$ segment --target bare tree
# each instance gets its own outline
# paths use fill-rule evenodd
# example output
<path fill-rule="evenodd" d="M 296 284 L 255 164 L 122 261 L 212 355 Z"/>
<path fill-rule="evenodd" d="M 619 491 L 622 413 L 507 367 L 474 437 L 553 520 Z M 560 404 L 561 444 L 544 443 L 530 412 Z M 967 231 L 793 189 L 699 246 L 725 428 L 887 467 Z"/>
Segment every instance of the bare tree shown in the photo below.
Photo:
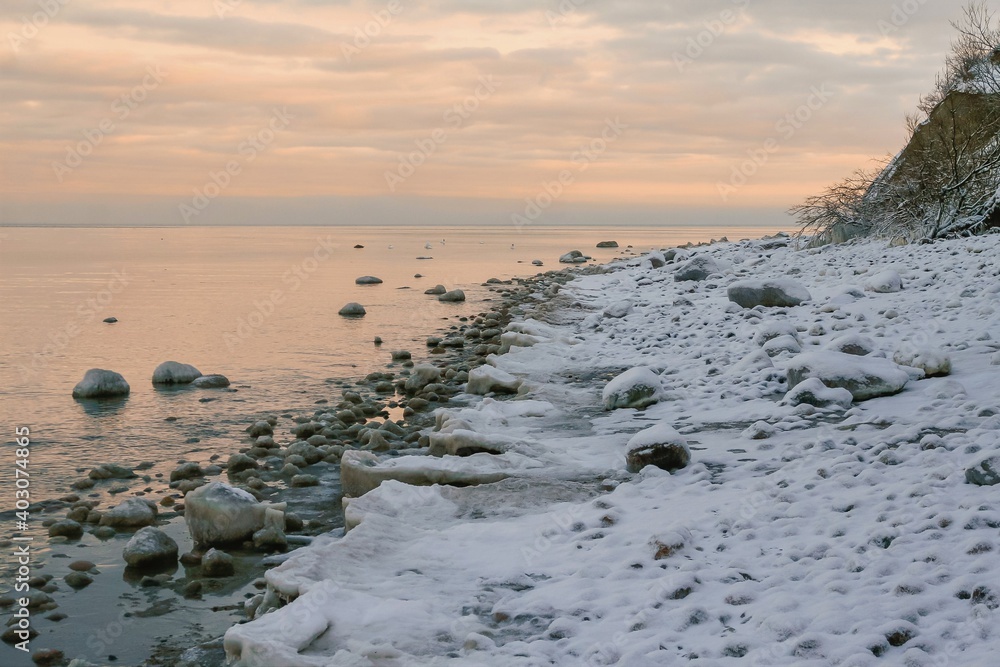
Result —
<path fill-rule="evenodd" d="M 919 100 L 918 113 L 906 116 L 911 137 L 905 149 L 877 173 L 859 172 L 789 211 L 797 218 L 803 233 L 821 234 L 833 240 L 838 229 L 862 230 L 877 236 L 913 240 L 982 231 L 990 214 L 1000 207 L 1000 25 L 984 2 L 973 2 L 965 8 L 963 20 L 952 24 L 958 33 L 933 91 Z"/>

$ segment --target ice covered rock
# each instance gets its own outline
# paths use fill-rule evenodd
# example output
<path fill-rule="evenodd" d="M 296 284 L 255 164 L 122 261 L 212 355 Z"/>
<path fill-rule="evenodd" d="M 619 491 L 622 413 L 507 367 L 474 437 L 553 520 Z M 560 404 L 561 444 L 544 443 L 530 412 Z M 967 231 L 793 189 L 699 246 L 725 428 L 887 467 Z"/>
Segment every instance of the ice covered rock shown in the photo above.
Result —
<path fill-rule="evenodd" d="M 778 337 L 787 335 L 799 340 L 798 336 L 798 332 L 795 326 L 787 322 L 779 321 L 767 321 L 761 323 L 757 328 L 752 341 L 759 346 L 763 346 L 769 341 Z"/>
<path fill-rule="evenodd" d="M 778 430 L 766 421 L 761 420 L 754 423 L 742 432 L 742 436 L 752 440 L 761 440 L 766 439 L 774 435 Z"/>
<path fill-rule="evenodd" d="M 210 374 L 206 375 L 203 375 L 192 381 L 193 386 L 201 388 L 224 388 L 230 386 L 230 380 L 223 375 L 219 374 Z"/>
<path fill-rule="evenodd" d="M 608 382 L 602 393 L 602 399 L 606 410 L 612 410 L 620 408 L 634 408 L 641 409 L 658 402 L 662 393 L 662 385 L 659 376 L 648 367 L 635 367 L 624 372 Z"/>
<path fill-rule="evenodd" d="M 626 446 L 626 460 L 628 472 L 636 473 L 642 470 L 645 466 L 650 465 L 672 472 L 687 466 L 690 460 L 690 451 L 686 439 L 671 426 L 667 424 L 658 424 L 632 435 Z"/>
<path fill-rule="evenodd" d="M 73 398 L 81 399 L 125 396 L 130 393 L 130 387 L 121 374 L 113 371 L 101 369 L 90 369 L 85 373 L 84 377 L 74 388 L 72 394 Z"/>
<path fill-rule="evenodd" d="M 840 387 L 848 390 L 857 402 L 877 397 L 895 394 L 901 391 L 910 379 L 910 374 L 889 360 L 872 357 L 863 357 L 830 351 L 821 351 L 802 354 L 791 360 L 786 369 L 788 378 L 788 386 L 790 390 L 803 381 L 810 378 L 818 378 L 828 387 Z"/>
<path fill-rule="evenodd" d="M 846 409 L 853 403 L 852 393 L 846 389 L 838 387 L 827 387 L 819 378 L 808 378 L 794 386 L 784 397 L 783 402 L 790 405 L 806 404 L 821 408 L 836 406 Z"/>
<path fill-rule="evenodd" d="M 772 307 L 789 307 L 796 306 L 812 298 L 808 290 L 795 281 L 787 279 L 767 279 L 765 280 L 748 280 L 735 283 L 728 287 L 727 292 L 729 300 L 745 308 L 752 308 L 757 306 Z"/>
<path fill-rule="evenodd" d="M 679 282 L 686 281 L 703 281 L 711 275 L 720 272 L 720 268 L 716 261 L 709 255 L 698 255 L 678 267 L 674 273 L 674 280 Z"/>
<path fill-rule="evenodd" d="M 140 498 L 129 498 L 110 510 L 104 512 L 100 519 L 100 525 L 118 528 L 123 527 L 140 527 L 154 524 L 157 516 L 157 509 L 154 502 Z"/>
<path fill-rule="evenodd" d="M 797 337 L 785 334 L 769 340 L 762 346 L 762 350 L 770 357 L 774 357 L 784 352 L 795 354 L 801 352 L 801 346 Z"/>
<path fill-rule="evenodd" d="M 366 313 L 365 309 L 360 303 L 352 302 L 343 306 L 338 312 L 339 316 L 350 317 L 363 317 Z"/>
<path fill-rule="evenodd" d="M 459 289 L 454 289 L 438 296 L 438 300 L 442 302 L 464 302 L 466 298 L 465 292 Z"/>
<path fill-rule="evenodd" d="M 512 347 L 530 347 L 544 340 L 543 338 L 531 334 L 514 331 L 507 331 L 501 334 L 500 341 L 500 355 L 509 352 Z"/>
<path fill-rule="evenodd" d="M 407 379 L 404 386 L 406 392 L 412 394 L 420 391 L 429 384 L 437 382 L 441 377 L 439 368 L 429 364 L 418 364 L 412 370 L 411 375 Z"/>
<path fill-rule="evenodd" d="M 377 277 L 373 276 L 363 276 L 356 278 L 355 283 L 359 285 L 367 285 L 382 284 L 383 280 Z"/>
<path fill-rule="evenodd" d="M 618 248 L 619 244 L 615 241 L 611 240 L 612 241 L 606 241 L 598 242 L 596 246 L 598 248 Z"/>
<path fill-rule="evenodd" d="M 893 269 L 888 269 L 869 277 L 865 282 L 865 290 L 878 293 L 890 293 L 902 291 L 902 279 L 899 273 Z"/>
<path fill-rule="evenodd" d="M 233 575 L 235 571 L 233 558 L 228 554 L 211 547 L 204 555 L 201 561 L 201 574 L 206 577 L 223 577 Z"/>
<path fill-rule="evenodd" d="M 770 357 L 762 348 L 748 354 L 735 364 L 730 370 L 730 374 L 735 375 L 744 375 L 775 367 Z"/>
<path fill-rule="evenodd" d="M 606 306 L 603 311 L 604 317 L 613 318 L 621 318 L 629 314 L 633 309 L 632 303 L 628 301 L 617 301 Z"/>
<path fill-rule="evenodd" d="M 430 455 L 439 457 L 448 455 L 463 457 L 481 453 L 494 454 L 501 454 L 512 446 L 514 440 L 496 435 L 484 435 L 466 428 L 456 428 L 451 430 L 429 434 L 429 451 Z"/>
<path fill-rule="evenodd" d="M 562 255 L 559 259 L 559 263 L 569 263 L 567 264 L 583 263 L 587 261 L 587 259 L 581 251 L 577 250 L 573 250 Z"/>
<path fill-rule="evenodd" d="M 273 526 L 283 531 L 285 503 L 269 505 L 258 503 L 254 496 L 247 492 L 220 482 L 213 482 L 193 490 L 185 498 L 185 520 L 192 538 L 196 545 L 211 546 L 242 541 L 252 536 L 254 532 L 266 526 Z"/>
<path fill-rule="evenodd" d="M 200 371 L 192 365 L 181 363 L 174 361 L 166 361 L 157 366 L 152 375 L 152 383 L 155 385 L 189 384 L 202 375 Z"/>
<path fill-rule="evenodd" d="M 385 481 L 394 480 L 413 486 L 445 485 L 472 486 L 500 481 L 510 476 L 499 461 L 484 462 L 480 457 L 496 458 L 485 453 L 463 458 L 448 457 L 444 458 L 421 456 L 402 457 L 388 460 L 380 464 L 378 457 L 367 451 L 349 450 L 344 452 L 341 462 L 341 480 L 344 496 L 356 498 L 376 488 Z"/>
<path fill-rule="evenodd" d="M 466 392 L 470 394 L 484 395 L 491 392 L 498 393 L 517 393 L 518 389 L 522 385 L 522 380 L 509 373 L 488 365 L 483 365 L 469 371 L 469 376 L 466 387 Z"/>
<path fill-rule="evenodd" d="M 123 551 L 123 558 L 129 566 L 139 568 L 152 567 L 173 564 L 177 560 L 179 551 L 177 543 L 162 531 L 156 528 L 146 526 L 139 530 L 128 542 Z"/>
<path fill-rule="evenodd" d="M 824 349 L 857 356 L 865 356 L 871 353 L 875 350 L 876 346 L 874 341 L 861 335 L 851 333 L 836 338 L 824 346 Z"/>
<path fill-rule="evenodd" d="M 986 458 L 966 470 L 966 479 L 968 483 L 980 486 L 991 486 L 1000 484 L 1000 456 L 994 455 Z"/>
<path fill-rule="evenodd" d="M 909 344 L 904 344 L 893 354 L 893 361 L 900 365 L 922 369 L 927 377 L 948 376 L 951 372 L 951 361 L 949 356 L 940 350 L 929 347 L 920 347 Z"/>

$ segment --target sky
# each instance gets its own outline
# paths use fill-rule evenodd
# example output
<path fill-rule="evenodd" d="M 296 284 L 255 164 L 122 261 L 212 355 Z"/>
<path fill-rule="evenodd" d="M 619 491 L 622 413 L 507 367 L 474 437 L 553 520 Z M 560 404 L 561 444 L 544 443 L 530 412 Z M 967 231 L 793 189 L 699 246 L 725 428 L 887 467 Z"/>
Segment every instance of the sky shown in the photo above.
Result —
<path fill-rule="evenodd" d="M 370 0 L 2 0 L 0 21 L 0 225 L 407 224 L 774 224 L 790 206 L 879 157 L 899 151 L 906 139 L 904 120 L 943 65 L 962 2 L 946 0 Z"/>

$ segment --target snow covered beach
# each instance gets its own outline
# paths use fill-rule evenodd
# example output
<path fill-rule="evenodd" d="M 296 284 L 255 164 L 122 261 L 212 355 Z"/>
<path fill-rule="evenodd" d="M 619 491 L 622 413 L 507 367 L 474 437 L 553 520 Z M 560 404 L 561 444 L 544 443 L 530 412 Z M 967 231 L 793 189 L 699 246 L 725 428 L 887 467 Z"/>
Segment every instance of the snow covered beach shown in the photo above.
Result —
<path fill-rule="evenodd" d="M 998 646 L 998 498 L 993 488 L 966 481 L 997 481 L 986 469 L 966 475 L 999 448 L 1000 408 L 997 307 L 1000 236 L 888 248 L 875 242 L 799 250 L 787 239 L 722 243 L 693 251 L 713 263 L 703 280 L 675 280 L 678 267 L 690 268 L 685 253 L 617 262 L 605 273 L 581 277 L 541 304 L 528 320 L 508 326 L 509 353 L 490 358 L 493 366 L 522 380 L 516 398 L 487 397 L 467 408 L 440 408 L 435 439 L 445 455 L 402 456 L 389 463 L 358 462 L 364 468 L 436 469 L 451 474 L 504 473 L 504 481 L 466 487 L 409 485 L 389 480 L 346 506 L 347 535 L 321 537 L 269 572 L 256 619 L 226 633 L 226 652 L 242 665 L 633 665 L 694 664 L 991 665 Z M 905 375 L 902 388 L 846 405 L 842 395 L 810 397 L 825 408 L 785 400 L 787 370 L 806 354 L 833 362 L 849 352 L 890 379 Z M 651 466 L 627 473 L 627 444 L 640 430 L 668 425 L 686 438 L 692 462 L 672 473 Z M 791 280 L 808 290 L 810 299 L 797 306 L 745 308 L 730 301 L 726 287 L 747 278 Z M 649 368 L 659 382 L 649 407 L 606 410 L 601 393 L 607 381 L 636 366 Z M 925 378 L 922 371 L 890 361 L 895 357 L 919 364 L 907 347 L 950 360 L 950 376 Z M 458 433 L 479 449 L 467 457 L 446 453 Z M 902 284 L 884 286 L 887 270 L 898 273 Z"/>

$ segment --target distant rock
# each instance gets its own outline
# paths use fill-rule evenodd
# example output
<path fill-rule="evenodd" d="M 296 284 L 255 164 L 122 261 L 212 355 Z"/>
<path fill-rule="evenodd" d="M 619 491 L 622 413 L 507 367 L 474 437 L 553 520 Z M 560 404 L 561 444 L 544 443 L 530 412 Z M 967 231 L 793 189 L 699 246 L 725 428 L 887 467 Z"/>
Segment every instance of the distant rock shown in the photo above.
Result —
<path fill-rule="evenodd" d="M 74 398 L 80 399 L 125 396 L 130 393 L 130 387 L 121 374 L 113 371 L 101 369 L 91 369 L 86 372 L 84 377 L 74 388 L 72 394 Z"/>
<path fill-rule="evenodd" d="M 817 378 L 828 387 L 839 387 L 848 390 L 857 402 L 881 396 L 896 394 L 903 390 L 910 378 L 910 374 L 894 363 L 886 359 L 871 357 L 863 357 L 831 351 L 821 351 L 802 354 L 792 360 L 786 368 L 789 390 L 809 378 Z"/>
<path fill-rule="evenodd" d="M 442 285 L 438 284 L 432 288 L 425 290 L 424 294 L 433 295 L 442 295 L 446 293 L 447 289 Z"/>
<path fill-rule="evenodd" d="M 893 361 L 898 364 L 923 370 L 927 377 L 948 376 L 951 372 L 952 366 L 950 357 L 943 351 L 929 347 L 919 347 L 909 344 L 904 344 L 893 354 Z"/>
<path fill-rule="evenodd" d="M 543 266 L 543 261 L 539 259 L 535 259 L 533 260 L 532 260 L 531 264 L 535 266 Z"/>
<path fill-rule="evenodd" d="M 362 317 L 367 314 L 365 308 L 360 304 L 355 302 L 351 302 L 342 307 L 338 312 L 339 316 L 350 317 Z"/>
<path fill-rule="evenodd" d="M 968 483 L 980 486 L 992 486 L 1000 484 L 1000 456 L 994 455 L 982 460 L 972 467 L 966 470 L 966 479 Z"/>
<path fill-rule="evenodd" d="M 865 290 L 879 293 L 890 293 L 902 291 L 902 279 L 899 273 L 892 269 L 888 269 L 878 273 L 868 278 L 865 282 Z"/>
<path fill-rule="evenodd" d="M 153 527 L 143 527 L 128 542 L 123 551 L 124 560 L 131 567 L 142 568 L 173 564 L 177 559 L 179 551 L 177 543 L 162 531 Z"/>
<path fill-rule="evenodd" d="M 596 248 L 618 248 L 619 244 L 615 241 L 604 241 L 597 243 Z"/>
<path fill-rule="evenodd" d="M 116 317 L 110 316 L 112 317 L 108 317 L 103 320 L 104 323 L 117 323 L 118 319 Z"/>
<path fill-rule="evenodd" d="M 574 250 L 560 256 L 559 261 L 561 263 L 575 264 L 578 263 L 585 263 L 588 259 L 580 250 Z"/>
<path fill-rule="evenodd" d="M 438 300 L 442 302 L 464 302 L 466 298 L 465 292 L 459 289 L 454 289 L 438 296 Z"/>
<path fill-rule="evenodd" d="M 847 409 L 853 403 L 852 393 L 846 389 L 837 387 L 827 387 L 819 378 L 809 378 L 796 385 L 785 395 L 783 402 L 789 405 L 795 405 L 806 404 L 821 408 L 827 408 L 836 406 Z"/>
<path fill-rule="evenodd" d="M 785 279 L 769 279 L 767 280 L 753 280 L 741 281 L 733 284 L 726 290 L 729 300 L 745 308 L 753 308 L 757 306 L 770 307 L 793 307 L 811 299 L 810 293 L 797 282 Z"/>
<path fill-rule="evenodd" d="M 407 350 L 395 350 L 391 352 L 391 359 L 395 361 L 399 361 L 408 360 L 412 357 L 411 353 Z"/>
<path fill-rule="evenodd" d="M 366 246 L 359 244 L 353 245 L 354 249 L 362 249 Z"/>
<path fill-rule="evenodd" d="M 690 461 L 690 451 L 686 439 L 671 426 L 666 424 L 658 424 L 633 435 L 626 445 L 626 460 L 628 472 L 636 473 L 642 470 L 645 466 L 650 465 L 672 472 L 687 466 Z"/>
<path fill-rule="evenodd" d="M 157 511 L 155 503 L 139 498 L 129 498 L 110 510 L 104 512 L 101 516 L 99 524 L 103 526 L 110 526 L 115 528 L 148 526 L 155 523 L 157 516 Z"/>
<path fill-rule="evenodd" d="M 224 388 L 230 386 L 230 380 L 223 375 L 219 374 L 211 374 L 207 375 L 203 375 L 192 381 L 193 386 L 201 388 Z"/>
<path fill-rule="evenodd" d="M 674 280 L 679 282 L 688 281 L 703 281 L 711 275 L 721 272 L 721 270 L 717 263 L 711 256 L 705 255 L 698 255 L 677 267 L 674 273 Z"/>
<path fill-rule="evenodd" d="M 248 430 L 250 437 L 271 436 L 273 435 L 273 426 L 267 421 L 261 420 L 254 423 Z"/>
<path fill-rule="evenodd" d="M 198 369 L 189 364 L 185 364 L 174 361 L 167 361 L 160 364 L 154 371 L 151 382 L 155 385 L 189 384 L 203 375 Z"/>
<path fill-rule="evenodd" d="M 190 461 L 182 464 L 171 472 L 169 478 L 170 482 L 197 478 L 203 476 L 203 471 L 201 467 L 197 462 Z"/>
<path fill-rule="evenodd" d="M 662 389 L 660 377 L 648 367 L 637 367 L 626 371 L 611 380 L 605 387 L 602 393 L 602 398 L 605 410 L 612 410 L 622 408 L 633 408 L 640 409 L 658 402 Z"/>
<path fill-rule="evenodd" d="M 367 285 L 382 284 L 383 280 L 377 277 L 373 276 L 363 276 L 356 278 L 355 283 L 359 285 Z"/>

